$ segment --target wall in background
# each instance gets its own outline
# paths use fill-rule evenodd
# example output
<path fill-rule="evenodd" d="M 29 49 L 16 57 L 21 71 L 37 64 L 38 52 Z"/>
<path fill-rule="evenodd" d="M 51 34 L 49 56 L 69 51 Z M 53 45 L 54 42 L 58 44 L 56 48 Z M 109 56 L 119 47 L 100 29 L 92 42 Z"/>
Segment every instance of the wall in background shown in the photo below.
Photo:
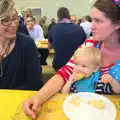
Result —
<path fill-rule="evenodd" d="M 90 11 L 91 7 L 91 5 L 90 0 L 15 0 L 17 11 L 18 9 L 18 11 L 20 15 L 21 11 L 27 8 L 33 8 L 37 7 L 38 8 L 42 8 L 43 10 L 43 15 L 48 17 L 48 21 L 49 20 L 53 17 L 56 18 L 56 12 L 58 9 L 58 8 L 62 6 L 65 7 L 69 8 L 69 9 L 71 13 L 72 14 L 76 14 L 78 18 L 79 18 L 85 15 L 88 15 Z"/>

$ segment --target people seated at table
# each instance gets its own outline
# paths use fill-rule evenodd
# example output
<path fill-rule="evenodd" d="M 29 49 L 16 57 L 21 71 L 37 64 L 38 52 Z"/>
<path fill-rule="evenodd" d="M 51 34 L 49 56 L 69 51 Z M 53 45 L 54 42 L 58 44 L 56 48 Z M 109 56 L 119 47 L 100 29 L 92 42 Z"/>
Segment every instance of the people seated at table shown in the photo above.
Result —
<path fill-rule="evenodd" d="M 120 72 L 119 74 L 120 68 L 120 8 L 118 4 L 117 4 L 112 0 L 98 0 L 93 4 L 91 12 L 92 24 L 91 28 L 93 35 L 93 40 L 86 40 L 82 46 L 79 47 L 81 47 L 86 45 L 89 46 L 97 47 L 100 50 L 102 58 L 101 69 L 101 73 L 102 71 L 101 77 L 105 76 L 106 77 L 99 82 L 103 82 L 105 85 L 110 84 L 114 93 L 119 95 L 120 93 Z M 25 101 L 23 106 L 26 114 L 27 115 L 35 119 L 43 103 L 50 98 L 50 97 L 59 92 L 66 83 L 69 77 L 73 72 L 74 61 L 72 58 L 68 63 L 59 70 L 45 85 L 36 95 L 29 99 Z M 108 73 L 111 69 L 112 68 L 113 70 L 110 77 L 108 77 Z M 110 91 L 108 90 L 105 94 L 106 94 Z M 99 87 L 99 85 L 95 87 Z"/>
<path fill-rule="evenodd" d="M 43 85 L 42 78 L 42 71 L 38 56 L 38 52 L 36 48 L 36 46 L 33 40 L 28 36 L 21 33 L 16 33 L 19 21 L 17 12 L 16 11 L 13 0 L 2 0 L 0 3 L 0 19 L 1 17 L 0 24 L 0 89 L 9 89 L 28 90 L 36 90 L 40 89 Z"/>
<path fill-rule="evenodd" d="M 26 20 L 26 25 L 29 33 L 31 37 L 35 40 L 43 40 L 44 38 L 43 34 L 43 30 L 41 26 L 37 24 L 36 25 L 36 21 L 34 17 L 32 15 L 31 17 L 27 17 Z"/>
<path fill-rule="evenodd" d="M 54 58 L 52 63 L 53 67 L 56 71 L 66 64 L 73 54 L 79 45 L 80 45 L 85 41 L 86 37 L 84 30 L 80 26 L 73 23 L 71 23 L 70 18 L 70 13 L 68 9 L 64 7 L 61 7 L 57 12 L 58 19 L 59 21 L 57 25 L 53 26 L 49 32 L 48 37 L 49 45 L 49 49 L 54 48 L 55 53 L 54 54 Z"/>

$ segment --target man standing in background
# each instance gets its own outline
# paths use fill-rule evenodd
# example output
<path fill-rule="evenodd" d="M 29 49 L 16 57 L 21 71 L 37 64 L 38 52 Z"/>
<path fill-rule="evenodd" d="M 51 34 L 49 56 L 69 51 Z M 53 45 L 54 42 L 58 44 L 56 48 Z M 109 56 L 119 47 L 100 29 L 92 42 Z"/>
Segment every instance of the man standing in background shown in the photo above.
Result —
<path fill-rule="evenodd" d="M 48 27 L 48 32 L 55 24 L 56 26 L 56 23 L 55 18 L 52 18 L 51 21 L 51 23 Z"/>
<path fill-rule="evenodd" d="M 66 64 L 71 57 L 74 53 L 75 51 L 78 47 L 79 46 L 85 41 L 86 37 L 85 33 L 82 27 L 71 22 L 70 17 L 70 13 L 68 9 L 64 7 L 61 7 L 57 12 L 58 20 L 58 24 L 57 24 L 50 29 L 48 36 L 49 45 L 49 49 L 55 48 L 54 49 L 55 52 L 53 62 L 53 67 L 56 71 Z"/>
<path fill-rule="evenodd" d="M 91 24 L 86 18 L 86 16 L 84 16 L 81 21 L 82 21 L 80 25 L 81 26 L 82 26 L 86 34 L 87 39 L 91 33 Z"/>

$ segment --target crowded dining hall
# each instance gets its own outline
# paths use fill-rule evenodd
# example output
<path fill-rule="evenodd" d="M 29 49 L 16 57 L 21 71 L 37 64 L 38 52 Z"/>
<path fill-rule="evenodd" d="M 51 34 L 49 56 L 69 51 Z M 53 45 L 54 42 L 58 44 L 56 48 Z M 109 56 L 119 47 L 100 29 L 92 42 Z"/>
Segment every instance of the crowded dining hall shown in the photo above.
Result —
<path fill-rule="evenodd" d="M 66 0 L 37 0 L 33 1 L 25 0 L 0 0 L 0 97 L 1 95 L 0 104 L 0 120 L 120 120 L 120 43 L 120 0 L 76 0 L 72 1 Z"/>

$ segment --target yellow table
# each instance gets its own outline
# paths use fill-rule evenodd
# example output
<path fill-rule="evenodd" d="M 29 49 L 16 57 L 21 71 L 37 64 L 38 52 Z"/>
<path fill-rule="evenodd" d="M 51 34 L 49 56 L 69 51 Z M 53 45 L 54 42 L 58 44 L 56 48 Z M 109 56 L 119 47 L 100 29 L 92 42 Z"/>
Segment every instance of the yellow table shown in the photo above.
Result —
<path fill-rule="evenodd" d="M 44 40 L 36 40 L 35 43 L 38 49 L 39 48 L 48 48 L 48 40 L 46 39 Z"/>
<path fill-rule="evenodd" d="M 23 100 L 27 99 L 28 98 L 33 96 L 36 92 L 30 91 L 24 91 L 4 90 L 0 90 L 0 120 L 32 120 L 26 116 L 25 115 L 23 111 L 21 105 L 22 107 Z M 68 95 L 64 94 L 56 94 L 56 95 L 52 97 L 47 101 L 44 103 L 41 109 L 40 113 L 37 118 L 36 120 L 68 120 L 68 119 L 65 115 L 62 110 L 62 105 L 64 101 Z M 112 101 L 115 105 L 119 102 L 120 102 L 120 96 L 104 96 L 106 97 Z M 118 116 L 117 114 L 117 120 L 120 120 L 120 109 L 119 111 L 116 105 Z"/>
<path fill-rule="evenodd" d="M 25 115 L 23 111 L 22 106 L 23 100 L 27 99 L 28 98 L 33 96 L 36 92 L 28 91 L 23 91 L 7 90 L 0 90 L 0 120 L 32 120 L 30 119 L 26 116 Z"/>
<path fill-rule="evenodd" d="M 69 95 L 63 94 L 57 94 L 51 98 L 43 105 L 37 120 L 69 120 L 65 115 L 62 110 L 62 106 L 64 101 Z M 118 103 L 120 104 L 120 96 L 108 95 L 110 96 L 104 96 L 106 97 L 112 101 L 115 105 L 117 110 L 117 116 L 116 120 L 120 120 L 120 105 L 119 106 L 119 110 L 117 106 L 116 107 L 116 102 L 118 105 Z"/>
<path fill-rule="evenodd" d="M 35 43 L 38 49 L 48 49 L 48 40 L 46 39 L 44 40 L 39 40 L 35 41 Z M 49 52 L 50 54 L 54 54 L 54 49 L 50 49 Z"/>
<path fill-rule="evenodd" d="M 113 102 L 116 108 L 117 112 L 117 116 L 116 120 L 120 120 L 120 95 L 107 95 L 104 97 L 106 97 Z"/>

